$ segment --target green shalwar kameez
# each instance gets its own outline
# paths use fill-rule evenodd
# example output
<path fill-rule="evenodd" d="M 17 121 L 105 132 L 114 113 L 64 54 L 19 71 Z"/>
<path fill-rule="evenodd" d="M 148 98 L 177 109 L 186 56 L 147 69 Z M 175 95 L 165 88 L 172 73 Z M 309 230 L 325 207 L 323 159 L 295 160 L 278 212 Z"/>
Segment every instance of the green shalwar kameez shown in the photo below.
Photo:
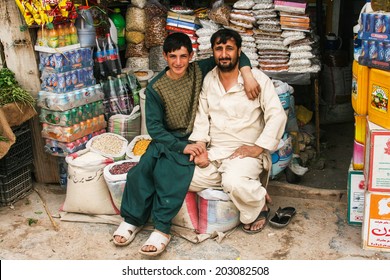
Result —
<path fill-rule="evenodd" d="M 146 89 L 146 124 L 149 135 L 153 138 L 146 152 L 141 158 L 138 164 L 127 173 L 127 180 L 122 199 L 121 208 L 121 215 L 127 223 L 137 226 L 145 225 L 151 214 L 156 229 L 167 234 L 170 234 L 171 221 L 177 214 L 181 207 L 193 176 L 194 168 L 194 163 L 189 161 L 189 155 L 183 154 L 184 149 L 188 143 L 188 137 L 192 131 L 203 80 L 206 74 L 216 66 L 213 56 L 208 59 L 190 63 L 185 75 L 178 80 L 172 80 L 167 77 L 166 72 L 168 68 L 158 74 L 148 85 Z M 240 59 L 240 66 L 250 66 L 249 59 L 243 54 Z"/>

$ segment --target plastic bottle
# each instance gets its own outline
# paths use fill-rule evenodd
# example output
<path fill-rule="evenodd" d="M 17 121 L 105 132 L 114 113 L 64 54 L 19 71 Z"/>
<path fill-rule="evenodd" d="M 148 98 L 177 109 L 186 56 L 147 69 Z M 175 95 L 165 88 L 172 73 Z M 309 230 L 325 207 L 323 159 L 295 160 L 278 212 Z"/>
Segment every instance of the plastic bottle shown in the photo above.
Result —
<path fill-rule="evenodd" d="M 106 36 L 107 47 L 106 48 L 106 54 L 108 69 L 110 75 L 115 76 L 119 74 L 121 74 L 121 66 L 119 58 L 119 54 L 117 46 L 114 43 L 111 38 L 110 33 L 107 33 Z"/>
<path fill-rule="evenodd" d="M 70 28 L 69 24 L 65 24 L 64 27 L 65 42 L 66 46 L 72 45 L 72 41 L 71 41 L 72 39 L 70 33 Z"/>
<path fill-rule="evenodd" d="M 124 49 L 126 45 L 125 35 L 125 31 L 126 23 L 124 17 L 122 16 L 120 8 L 115 8 L 113 13 L 109 16 L 113 22 L 117 30 L 117 36 L 118 48 L 120 49 Z"/>
<path fill-rule="evenodd" d="M 79 43 L 77 31 L 77 29 L 73 22 L 70 22 L 69 26 L 69 30 L 71 45 Z"/>
<path fill-rule="evenodd" d="M 126 76 L 132 92 L 133 103 L 133 107 L 134 106 L 140 105 L 140 98 L 139 93 L 141 89 L 141 85 L 140 84 L 135 76 L 130 74 L 126 74 Z"/>
<path fill-rule="evenodd" d="M 59 47 L 63 47 L 66 46 L 66 42 L 64 26 L 61 24 L 60 23 L 57 27 L 58 33 L 58 45 Z"/>
<path fill-rule="evenodd" d="M 116 92 L 117 92 L 117 89 L 115 85 L 114 79 L 112 76 L 108 76 L 109 95 L 110 107 L 110 114 L 118 114 L 120 113 L 120 109 L 119 102 Z"/>
<path fill-rule="evenodd" d="M 65 189 L 66 189 L 67 185 L 67 169 L 67 164 L 65 160 L 65 158 L 59 157 L 58 160 L 58 164 L 59 172 L 60 182 L 59 182 L 61 187 Z"/>
<path fill-rule="evenodd" d="M 96 54 L 95 52 L 96 59 L 95 63 L 96 63 L 98 71 L 97 74 L 97 79 L 101 80 L 105 79 L 108 75 L 107 70 L 106 72 L 105 62 L 106 58 L 104 50 L 101 49 L 98 38 L 96 38 Z"/>
<path fill-rule="evenodd" d="M 48 46 L 47 37 L 47 31 L 45 27 L 38 29 L 37 34 L 37 38 L 36 45 L 46 47 Z"/>
<path fill-rule="evenodd" d="M 52 48 L 57 48 L 59 45 L 59 40 L 58 31 L 54 28 L 53 28 L 49 30 L 47 34 L 48 40 L 47 45 Z"/>
<path fill-rule="evenodd" d="M 117 83 L 117 94 L 121 112 L 119 113 L 124 114 L 129 114 L 129 100 L 127 92 L 124 84 L 122 78 L 121 80 L 121 75 L 117 75 L 116 81 Z"/>

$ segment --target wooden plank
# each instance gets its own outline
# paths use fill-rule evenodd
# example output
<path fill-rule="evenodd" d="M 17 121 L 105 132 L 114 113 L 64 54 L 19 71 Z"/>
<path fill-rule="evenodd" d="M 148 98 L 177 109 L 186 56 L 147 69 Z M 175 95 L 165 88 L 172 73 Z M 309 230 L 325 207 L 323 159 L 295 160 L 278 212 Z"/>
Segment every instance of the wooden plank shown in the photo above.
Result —
<path fill-rule="evenodd" d="M 21 87 L 30 92 L 32 96 L 37 97 L 40 86 L 40 73 L 38 68 L 37 55 L 33 48 L 36 29 L 27 30 L 22 32 L 19 27 L 25 22 L 21 19 L 20 13 L 14 1 L 0 0 L 0 10 L 2 11 L 0 15 L 0 39 L 4 48 L 5 62 L 7 67 L 15 73 L 15 77 Z M 34 117 L 31 122 L 31 127 L 33 136 L 34 170 L 34 176 L 36 181 L 40 183 L 59 183 L 59 178 L 57 164 L 57 159 L 49 154 L 44 152 L 44 140 L 41 136 L 41 126 L 39 122 L 38 117 Z"/>

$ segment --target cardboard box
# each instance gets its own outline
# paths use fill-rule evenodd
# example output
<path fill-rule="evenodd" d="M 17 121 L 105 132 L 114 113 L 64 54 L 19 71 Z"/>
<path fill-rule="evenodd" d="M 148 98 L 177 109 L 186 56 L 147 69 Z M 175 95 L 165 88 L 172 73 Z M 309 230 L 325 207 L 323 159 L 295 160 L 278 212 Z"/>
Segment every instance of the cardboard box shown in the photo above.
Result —
<path fill-rule="evenodd" d="M 369 191 L 386 192 L 390 192 L 390 130 L 386 129 L 375 124 L 368 120 L 367 121 L 366 130 L 367 128 L 364 161 L 364 174 L 366 187 Z"/>
<path fill-rule="evenodd" d="M 364 176 L 362 170 L 355 170 L 351 164 L 348 171 L 348 205 L 347 218 L 349 224 L 361 225 L 363 221 L 364 203 Z"/>
<path fill-rule="evenodd" d="M 385 193 L 373 192 L 365 191 L 365 195 L 364 218 L 362 229 L 362 245 L 363 249 L 377 250 L 382 251 L 390 252 L 390 193 Z"/>

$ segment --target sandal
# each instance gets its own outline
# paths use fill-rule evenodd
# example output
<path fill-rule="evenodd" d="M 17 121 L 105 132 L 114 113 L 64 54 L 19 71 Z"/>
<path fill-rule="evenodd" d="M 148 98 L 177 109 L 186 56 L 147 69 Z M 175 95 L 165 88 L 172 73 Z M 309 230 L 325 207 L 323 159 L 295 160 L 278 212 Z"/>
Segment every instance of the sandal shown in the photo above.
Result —
<path fill-rule="evenodd" d="M 268 221 L 268 218 L 270 213 L 270 209 L 268 207 L 267 210 L 262 210 L 259 214 L 255 221 L 251 223 L 251 225 L 254 223 L 259 222 L 257 221 L 265 220 L 265 222 L 262 227 L 256 230 L 252 230 L 244 228 L 244 225 L 241 226 L 242 230 L 247 233 L 249 234 L 253 234 L 261 232 L 265 227 Z"/>
<path fill-rule="evenodd" d="M 156 256 L 162 253 L 163 252 L 170 241 L 171 240 L 171 236 L 167 237 L 160 233 L 156 231 L 153 231 L 147 241 L 145 242 L 139 250 L 139 253 L 149 256 Z M 156 251 L 144 251 L 141 249 L 145 246 L 154 246 L 156 249 Z"/>
<path fill-rule="evenodd" d="M 142 228 L 143 227 L 137 227 L 124 221 L 123 220 L 117 229 L 113 234 L 113 243 L 117 246 L 126 246 L 131 243 L 134 239 L 136 235 Z M 115 240 L 115 236 L 120 236 L 126 239 L 126 241 L 124 242 L 118 242 Z"/>
<path fill-rule="evenodd" d="M 296 213 L 296 209 L 293 207 L 287 207 L 283 208 L 279 207 L 279 208 L 275 213 L 274 217 L 271 218 L 269 222 L 272 227 L 278 228 L 282 228 L 287 226 L 290 222 L 292 218 Z"/>

